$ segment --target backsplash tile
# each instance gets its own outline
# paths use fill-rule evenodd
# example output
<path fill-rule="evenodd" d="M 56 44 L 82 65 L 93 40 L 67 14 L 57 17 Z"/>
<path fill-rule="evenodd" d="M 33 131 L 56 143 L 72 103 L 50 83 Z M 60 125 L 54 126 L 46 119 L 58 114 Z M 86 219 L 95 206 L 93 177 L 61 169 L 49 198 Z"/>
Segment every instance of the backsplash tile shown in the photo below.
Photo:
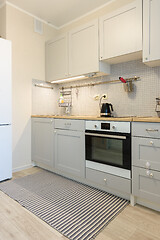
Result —
<path fill-rule="evenodd" d="M 37 87 L 32 86 L 32 114 L 65 114 L 65 108 L 58 107 L 58 99 L 60 95 L 59 92 L 60 92 L 59 88 L 63 87 L 67 87 L 79 85 L 86 83 L 101 81 L 105 81 L 116 80 L 121 76 L 124 78 L 128 78 L 136 76 L 141 78 L 138 80 L 133 82 L 133 86 L 134 88 L 133 92 L 125 92 L 122 82 L 111 83 L 93 86 L 76 88 L 72 88 L 72 104 L 71 115 L 100 115 L 99 102 L 94 100 L 94 96 L 98 94 L 101 96 L 103 94 L 107 94 L 108 96 L 107 102 L 113 103 L 114 112 L 114 116 L 157 116 L 157 113 L 155 111 L 156 102 L 155 98 L 160 96 L 160 67 L 156 67 L 152 68 L 147 66 L 141 62 L 141 60 L 136 61 L 131 61 L 129 62 L 111 65 L 111 75 L 85 80 L 77 81 L 63 84 L 56 86 L 55 84 L 53 90 L 36 88 Z"/>
<path fill-rule="evenodd" d="M 107 81 L 119 79 L 120 75 L 124 78 L 128 78 L 136 76 L 141 78 L 138 80 L 133 82 L 133 92 L 125 92 L 122 82 L 116 83 L 111 83 L 93 86 L 87 87 L 83 87 L 79 88 L 79 93 L 77 97 L 76 93 L 76 88 L 72 88 L 73 100 L 73 105 L 72 109 L 71 114 L 76 115 L 99 115 L 99 101 L 95 101 L 94 98 L 95 95 L 100 94 L 101 95 L 107 93 L 108 97 L 107 102 L 113 103 L 114 112 L 114 116 L 157 116 L 157 113 L 155 111 L 156 102 L 155 98 L 160 96 L 160 67 L 156 67 L 152 68 L 147 66 L 141 62 L 141 60 L 136 61 L 131 61 L 129 62 L 111 65 L 111 75 L 83 81 L 68 83 L 58 86 L 62 87 L 79 85 L 85 83 L 89 83 L 97 81 Z"/>

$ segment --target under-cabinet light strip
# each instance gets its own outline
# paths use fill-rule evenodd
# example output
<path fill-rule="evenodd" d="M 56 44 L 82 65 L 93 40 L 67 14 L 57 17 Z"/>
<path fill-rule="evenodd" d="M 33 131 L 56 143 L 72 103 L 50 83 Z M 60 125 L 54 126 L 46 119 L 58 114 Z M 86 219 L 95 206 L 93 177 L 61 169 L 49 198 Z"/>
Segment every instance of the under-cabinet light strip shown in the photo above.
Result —
<path fill-rule="evenodd" d="M 87 76 L 81 75 L 82 76 L 78 76 L 64 79 L 53 81 L 50 83 L 58 83 L 70 81 L 75 80 L 86 78 L 87 78 Z"/>
<path fill-rule="evenodd" d="M 35 84 L 36 87 L 40 87 L 44 88 L 53 89 L 53 87 L 42 85 L 44 84 Z"/>

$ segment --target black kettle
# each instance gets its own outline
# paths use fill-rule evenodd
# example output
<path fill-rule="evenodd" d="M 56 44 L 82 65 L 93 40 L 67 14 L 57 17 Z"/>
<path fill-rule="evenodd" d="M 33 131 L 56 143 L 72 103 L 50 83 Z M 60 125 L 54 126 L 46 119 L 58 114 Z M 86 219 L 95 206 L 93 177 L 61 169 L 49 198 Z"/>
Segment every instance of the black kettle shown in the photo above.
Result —
<path fill-rule="evenodd" d="M 103 117 L 111 117 L 111 113 L 113 110 L 113 105 L 110 103 L 102 103 L 101 107 L 101 111 L 100 116 Z"/>

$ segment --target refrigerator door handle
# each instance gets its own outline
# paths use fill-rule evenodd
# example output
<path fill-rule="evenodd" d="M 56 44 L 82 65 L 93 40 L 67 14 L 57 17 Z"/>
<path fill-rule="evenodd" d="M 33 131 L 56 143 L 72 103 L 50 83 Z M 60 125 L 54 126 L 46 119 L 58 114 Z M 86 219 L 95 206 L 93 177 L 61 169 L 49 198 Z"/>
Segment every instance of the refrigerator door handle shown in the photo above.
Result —
<path fill-rule="evenodd" d="M 0 126 L 8 126 L 12 124 L 10 124 L 0 124 Z"/>

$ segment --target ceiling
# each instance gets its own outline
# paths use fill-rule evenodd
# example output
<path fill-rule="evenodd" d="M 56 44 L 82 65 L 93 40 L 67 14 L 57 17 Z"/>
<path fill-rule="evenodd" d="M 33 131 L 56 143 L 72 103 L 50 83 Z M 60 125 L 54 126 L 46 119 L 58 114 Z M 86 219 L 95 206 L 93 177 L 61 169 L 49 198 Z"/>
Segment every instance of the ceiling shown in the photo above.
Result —
<path fill-rule="evenodd" d="M 112 0 L 8 0 L 5 2 L 12 4 L 21 9 L 49 23 L 58 28 L 59 28 L 85 15 L 89 12 L 95 11 L 98 8 L 102 7 Z M 0 0 L 0 5 L 3 1 L 5 0 Z"/>

